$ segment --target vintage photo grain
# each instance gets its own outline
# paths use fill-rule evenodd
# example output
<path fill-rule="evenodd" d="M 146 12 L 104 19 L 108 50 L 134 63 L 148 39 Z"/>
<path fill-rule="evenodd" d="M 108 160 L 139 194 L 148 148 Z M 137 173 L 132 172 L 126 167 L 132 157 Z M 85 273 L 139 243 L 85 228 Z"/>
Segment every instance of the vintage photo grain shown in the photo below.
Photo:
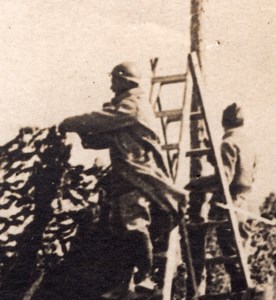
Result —
<path fill-rule="evenodd" d="M 269 0 L 150 0 L 25 0 L 0 0 L 0 115 L 0 300 L 99 300 L 103 299 L 180 300 L 276 300 L 276 160 L 275 43 L 275 1 Z"/>

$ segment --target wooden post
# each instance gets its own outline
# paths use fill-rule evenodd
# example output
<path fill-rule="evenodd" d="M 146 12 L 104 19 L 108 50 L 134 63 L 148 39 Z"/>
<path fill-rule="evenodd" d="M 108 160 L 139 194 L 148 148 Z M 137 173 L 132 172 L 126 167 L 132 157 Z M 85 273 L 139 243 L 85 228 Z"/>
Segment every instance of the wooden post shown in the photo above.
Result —
<path fill-rule="evenodd" d="M 200 68 L 202 68 L 202 51 L 203 45 L 202 47 L 203 42 L 202 31 L 202 16 L 204 11 L 203 6 L 203 1 L 205 0 L 191 0 L 190 9 L 191 16 L 190 31 L 190 48 L 191 52 L 196 52 L 198 57 L 199 65 L 200 63 Z"/>
<path fill-rule="evenodd" d="M 204 9 L 203 8 L 204 0 L 191 0 L 190 5 L 190 12 L 191 16 L 190 27 L 190 52 L 196 52 L 201 72 L 204 64 L 203 59 L 203 46 L 202 25 L 202 21 Z M 198 229 L 190 229 L 188 233 L 189 237 L 192 257 L 193 260 L 202 259 L 202 262 L 195 266 L 195 274 L 197 285 L 199 285 L 204 265 L 204 250 L 205 233 Z M 204 121 L 200 119 L 195 119 L 190 121 L 190 149 L 203 148 L 206 131 Z M 200 212 L 205 199 L 205 192 L 190 192 L 189 199 L 189 207 L 187 212 L 192 223 L 196 223 L 201 221 Z M 192 179 L 197 178 L 202 175 L 203 166 L 205 162 L 203 157 L 191 157 L 190 162 L 190 178 Z M 197 89 L 194 85 L 192 89 L 191 113 L 200 111 L 200 96 Z M 191 286 L 191 277 L 188 285 L 188 294 L 192 293 L 192 289 L 196 286 Z M 198 291 L 194 291 L 196 296 Z"/>
<path fill-rule="evenodd" d="M 202 45 L 203 41 L 202 34 L 202 25 L 203 3 L 204 0 L 191 0 L 191 6 L 190 11 L 191 15 L 190 32 L 190 48 L 191 52 L 196 52 L 197 54 L 199 64 L 201 71 L 203 66 L 202 55 Z M 200 147 L 203 141 L 204 137 L 204 124 L 202 120 L 193 120 L 190 125 L 191 133 L 191 149 L 198 148 Z M 196 158 L 191 160 L 191 177 L 196 177 L 201 175 L 202 163 L 200 159 Z M 191 112 L 197 112 L 199 109 L 199 97 L 197 89 L 193 87 L 192 98 L 192 103 Z"/>

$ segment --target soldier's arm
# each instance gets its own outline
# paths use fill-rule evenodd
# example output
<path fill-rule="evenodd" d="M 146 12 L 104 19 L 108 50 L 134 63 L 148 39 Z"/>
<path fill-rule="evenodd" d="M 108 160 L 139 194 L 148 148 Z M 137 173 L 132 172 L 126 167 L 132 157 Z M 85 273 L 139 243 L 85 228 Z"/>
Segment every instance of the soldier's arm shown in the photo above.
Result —
<path fill-rule="evenodd" d="M 119 129 L 125 127 L 133 125 L 137 123 L 137 114 L 138 110 L 137 103 L 133 100 L 129 98 L 122 100 L 119 106 L 115 109 L 110 109 L 109 106 L 103 109 L 103 111 L 97 112 L 93 112 L 90 114 L 86 114 L 79 116 L 68 118 L 63 121 L 59 126 L 60 130 L 67 132 L 75 132 L 79 134 L 88 133 L 88 131 L 90 135 L 96 135 L 101 134 Z"/>
<path fill-rule="evenodd" d="M 59 126 L 60 130 L 67 132 L 75 132 L 80 134 L 88 132 L 92 135 L 102 134 L 103 133 L 113 131 L 124 127 L 133 125 L 136 123 L 136 119 L 129 115 L 116 111 L 105 111 L 101 112 L 92 112 L 92 113 L 65 119 Z"/>
<path fill-rule="evenodd" d="M 112 135 L 111 133 L 107 133 L 95 135 L 91 135 L 88 133 L 83 133 L 78 135 L 80 136 L 82 142 L 82 146 L 86 149 L 93 149 L 97 150 L 110 148 L 110 147 L 112 144 Z"/>
<path fill-rule="evenodd" d="M 237 161 L 237 150 L 234 145 L 229 144 L 231 143 L 223 142 L 221 146 L 221 154 L 225 172 L 226 177 L 229 184 L 231 183 L 233 179 L 235 174 L 235 170 Z"/>
<path fill-rule="evenodd" d="M 112 142 L 112 136 L 114 135 L 114 131 L 124 127 L 133 125 L 136 122 L 133 118 L 122 113 L 111 111 L 105 111 L 101 112 L 95 112 L 88 114 L 73 117 L 65 119 L 59 126 L 59 130 L 66 132 L 74 132 L 78 134 L 82 140 L 82 144 L 84 148 L 95 149 L 102 149 L 109 148 Z"/>

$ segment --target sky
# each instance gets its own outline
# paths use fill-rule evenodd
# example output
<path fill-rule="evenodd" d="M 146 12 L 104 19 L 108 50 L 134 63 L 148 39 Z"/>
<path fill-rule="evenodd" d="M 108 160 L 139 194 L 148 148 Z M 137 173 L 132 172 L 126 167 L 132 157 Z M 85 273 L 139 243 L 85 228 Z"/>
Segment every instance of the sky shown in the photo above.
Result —
<path fill-rule="evenodd" d="M 188 0 L 131 0 L 57 0 L 53 1 L 49 0 L 0 0 L 1 19 L 0 24 L 0 114 L 0 145 L 13 138 L 20 128 L 26 126 L 47 127 L 58 123 L 68 116 L 85 113 L 100 108 L 101 104 L 112 97 L 109 74 L 114 65 L 123 61 L 135 61 L 142 71 L 145 91 L 149 91 L 150 68 L 149 59 L 155 57 L 160 57 L 157 71 L 159 75 L 182 73 L 186 70 L 186 57 L 189 50 L 189 27 L 190 17 Z M 275 59 L 275 7 L 272 0 L 231 0 L 204 0 L 204 9 L 202 27 L 202 34 L 204 45 L 203 58 L 204 64 L 203 73 L 206 86 L 206 103 L 212 112 L 210 118 L 218 130 L 216 135 L 221 136 L 220 120 L 223 107 L 236 101 L 241 103 L 246 111 L 248 132 L 259 156 L 259 174 L 258 192 L 264 194 L 274 190 L 276 179 L 276 137 L 275 133 L 276 117 L 275 87 L 274 80 L 276 74 Z M 92 156 L 91 151 L 83 151 L 80 144 L 76 141 L 73 156 L 77 162 L 89 161 Z"/>
<path fill-rule="evenodd" d="M 276 104 L 275 100 L 276 90 L 275 84 L 276 72 L 276 63 L 275 50 L 276 42 L 275 13 L 276 7 L 271 0 L 260 1 L 254 0 L 249 2 L 243 0 L 235 1 L 206 1 L 206 15 L 204 19 L 204 42 L 207 49 L 205 58 L 206 66 L 205 70 L 208 95 L 207 100 L 213 114 L 212 120 L 219 126 L 220 118 L 216 118 L 217 111 L 221 111 L 225 106 L 234 102 L 240 103 L 244 109 L 246 129 L 257 154 L 258 164 L 255 188 L 255 196 L 260 199 L 271 191 L 276 191 L 275 185 L 276 181 L 276 129 Z"/>

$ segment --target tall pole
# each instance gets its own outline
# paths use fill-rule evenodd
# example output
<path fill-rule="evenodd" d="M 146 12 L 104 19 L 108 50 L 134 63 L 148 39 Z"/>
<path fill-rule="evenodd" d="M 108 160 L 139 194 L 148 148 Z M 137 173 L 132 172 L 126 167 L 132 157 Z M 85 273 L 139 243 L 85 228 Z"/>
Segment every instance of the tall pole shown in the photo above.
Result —
<path fill-rule="evenodd" d="M 200 68 L 202 71 L 204 65 L 203 58 L 203 49 L 202 22 L 204 10 L 203 8 L 204 0 L 190 0 L 190 12 L 191 16 L 190 21 L 190 52 L 196 52 Z M 199 260 L 204 259 L 205 246 L 204 248 L 205 240 L 205 233 L 197 229 L 189 229 L 189 238 L 196 279 L 196 285 L 199 286 L 204 266 L 204 264 Z M 205 193 L 194 191 L 189 194 L 189 206 L 188 211 L 190 222 L 194 223 L 201 222 L 200 214 L 202 205 L 205 199 Z M 191 149 L 201 148 L 204 141 L 204 134 L 205 128 L 203 120 L 198 119 L 190 120 L 191 144 Z M 191 157 L 190 162 L 190 179 L 200 178 L 202 172 L 202 168 L 204 163 L 203 158 L 195 157 Z M 192 103 L 191 112 L 198 112 L 200 108 L 198 89 L 193 86 L 192 95 Z M 192 276 L 188 278 L 187 291 L 187 296 L 190 297 L 197 295 L 197 291 L 193 290 L 198 288 L 193 284 Z"/>
<path fill-rule="evenodd" d="M 190 25 L 190 48 L 191 52 L 195 51 L 197 54 L 199 63 L 201 68 L 202 68 L 202 52 L 203 48 L 202 43 L 203 45 L 202 30 L 202 22 L 204 10 L 203 5 L 204 0 L 191 0 L 190 7 L 191 20 Z"/>
<path fill-rule="evenodd" d="M 197 54 L 201 70 L 203 69 L 203 48 L 202 25 L 202 20 L 204 11 L 203 6 L 204 0 L 191 0 L 190 5 L 191 20 L 190 27 L 190 52 L 196 52 Z M 202 144 L 204 139 L 204 122 L 201 120 L 191 120 L 191 149 L 199 148 Z M 196 158 L 191 158 L 191 177 L 197 177 L 201 175 L 202 165 L 202 159 Z M 198 91 L 194 86 L 192 97 L 192 104 L 191 111 L 196 112 L 200 109 L 199 102 L 199 98 Z"/>

